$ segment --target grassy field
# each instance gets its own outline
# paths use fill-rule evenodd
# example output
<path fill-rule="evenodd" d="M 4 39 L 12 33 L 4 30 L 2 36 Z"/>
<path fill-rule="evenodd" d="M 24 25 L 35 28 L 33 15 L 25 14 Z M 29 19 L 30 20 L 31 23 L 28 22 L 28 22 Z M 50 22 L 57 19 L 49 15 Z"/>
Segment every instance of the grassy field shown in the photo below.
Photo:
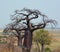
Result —
<path fill-rule="evenodd" d="M 52 37 L 52 42 L 50 46 L 51 49 L 53 50 L 60 49 L 60 29 L 51 29 L 49 30 L 48 30 Z"/>
<path fill-rule="evenodd" d="M 50 34 L 52 37 L 52 41 L 50 46 L 49 47 L 53 50 L 60 49 L 60 29 L 45 29 L 48 30 Z M 2 30 L 0 30 L 0 32 L 4 31 Z M 1 34 L 0 34 L 0 36 L 4 36 Z M 2 45 L 2 47 L 3 47 L 3 46 Z M 0 46 L 0 48 L 1 48 L 1 47 Z"/>
<path fill-rule="evenodd" d="M 60 51 L 60 29 L 46 29 L 44 30 L 48 30 L 50 35 L 52 36 L 52 41 L 50 45 L 49 44 L 48 48 L 49 46 L 52 51 L 55 50 L 59 49 Z M 34 44 L 33 46 L 35 46 Z"/>

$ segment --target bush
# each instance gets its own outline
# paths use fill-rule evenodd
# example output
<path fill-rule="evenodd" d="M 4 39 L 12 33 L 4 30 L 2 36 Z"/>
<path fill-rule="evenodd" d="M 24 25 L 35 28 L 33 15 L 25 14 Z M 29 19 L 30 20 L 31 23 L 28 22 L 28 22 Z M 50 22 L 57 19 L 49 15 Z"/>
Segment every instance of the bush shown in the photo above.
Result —
<path fill-rule="evenodd" d="M 46 49 L 45 47 L 45 52 L 51 52 L 51 49 L 47 47 Z"/>

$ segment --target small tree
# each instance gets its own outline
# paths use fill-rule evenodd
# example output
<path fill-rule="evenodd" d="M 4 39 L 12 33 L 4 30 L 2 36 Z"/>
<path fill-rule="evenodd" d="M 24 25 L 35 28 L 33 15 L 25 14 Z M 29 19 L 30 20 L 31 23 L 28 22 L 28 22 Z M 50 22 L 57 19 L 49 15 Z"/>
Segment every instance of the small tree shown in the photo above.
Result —
<path fill-rule="evenodd" d="M 51 42 L 51 35 L 50 37 L 49 32 L 43 29 L 42 29 L 38 31 L 37 31 L 35 36 L 34 34 L 34 40 L 37 44 L 37 46 L 39 42 L 41 45 L 41 52 L 45 51 L 44 50 L 44 45 L 49 45 Z"/>

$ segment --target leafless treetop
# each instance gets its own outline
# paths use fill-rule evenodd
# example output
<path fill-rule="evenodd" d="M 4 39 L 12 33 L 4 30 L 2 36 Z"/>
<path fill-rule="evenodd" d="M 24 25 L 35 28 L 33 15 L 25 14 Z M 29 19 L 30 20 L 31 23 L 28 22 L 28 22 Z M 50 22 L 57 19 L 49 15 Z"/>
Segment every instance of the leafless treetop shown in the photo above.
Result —
<path fill-rule="evenodd" d="M 18 31 L 22 30 L 26 30 L 27 28 L 31 30 L 32 31 L 36 30 L 37 29 L 43 28 L 49 23 L 53 23 L 55 26 L 56 22 L 57 21 L 50 19 L 48 19 L 48 17 L 40 12 L 39 10 L 34 10 L 33 8 L 33 10 L 25 8 L 21 9 L 23 10 L 16 10 L 14 14 L 12 16 L 11 14 L 11 19 L 13 22 L 7 25 L 7 26 L 4 31 L 7 32 L 5 31 L 12 30 L 20 30 Z M 34 23 L 30 21 L 34 19 L 41 18 L 42 17 L 42 20 L 44 22 L 41 22 L 35 25 L 34 24 Z M 46 18 L 46 19 L 45 20 L 45 18 Z M 41 17 L 40 17 L 40 16 L 41 16 Z"/>

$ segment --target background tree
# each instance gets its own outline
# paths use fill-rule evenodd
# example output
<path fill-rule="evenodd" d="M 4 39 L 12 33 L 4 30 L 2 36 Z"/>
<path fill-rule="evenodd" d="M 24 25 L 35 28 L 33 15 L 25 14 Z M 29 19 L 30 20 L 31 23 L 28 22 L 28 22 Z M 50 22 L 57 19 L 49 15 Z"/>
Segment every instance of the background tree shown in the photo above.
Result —
<path fill-rule="evenodd" d="M 44 52 L 44 47 L 45 45 L 49 45 L 50 44 L 52 39 L 50 35 L 49 36 L 49 32 L 43 29 L 36 31 L 36 35 L 34 35 L 34 41 L 36 42 L 39 49 L 40 51 L 39 43 L 41 46 L 41 52 Z"/>
<path fill-rule="evenodd" d="M 32 46 L 32 37 L 33 37 L 33 31 L 37 30 L 37 29 L 42 29 L 42 28 L 45 28 L 45 27 L 48 23 L 52 23 L 55 24 L 56 21 L 51 19 L 48 19 L 47 16 L 41 13 L 39 10 L 35 10 L 34 8 L 32 11 L 31 9 L 26 9 L 26 8 L 23 8 L 22 10 L 17 10 L 15 12 L 13 15 L 11 15 L 12 16 L 11 19 L 13 22 L 7 25 L 7 27 L 4 29 L 4 31 L 6 33 L 6 32 L 12 31 L 13 34 L 18 38 L 18 43 L 20 47 L 21 44 L 23 43 L 24 48 L 23 48 L 23 52 L 30 52 L 31 49 L 31 46 Z M 37 23 L 37 24 L 35 24 L 32 22 L 32 20 L 38 19 L 37 18 L 41 18 L 41 22 Z M 24 35 L 23 36 L 21 35 L 21 31 L 23 31 L 24 30 Z M 22 40 L 24 38 L 24 41 L 22 42 Z M 14 31 L 16 31 L 14 32 Z M 15 32 L 17 32 L 15 33 Z M 18 33 L 16 34 L 16 33 Z"/>

